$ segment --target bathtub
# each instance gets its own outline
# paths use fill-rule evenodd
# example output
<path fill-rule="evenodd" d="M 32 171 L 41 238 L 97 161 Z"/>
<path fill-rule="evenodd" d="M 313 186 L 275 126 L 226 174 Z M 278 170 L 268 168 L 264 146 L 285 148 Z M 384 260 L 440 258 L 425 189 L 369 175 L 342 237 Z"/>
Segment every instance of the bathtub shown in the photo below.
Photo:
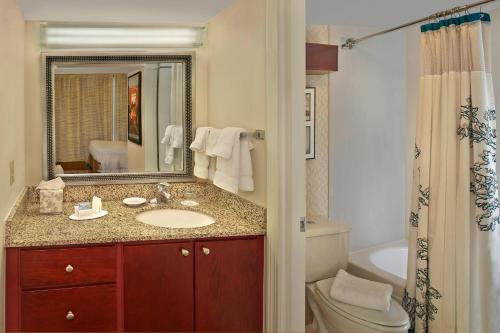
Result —
<path fill-rule="evenodd" d="M 401 303 L 406 282 L 408 249 L 407 242 L 405 239 L 367 248 L 352 252 L 350 252 L 349 257 L 348 272 L 360 277 L 393 285 L 393 298 L 400 303 Z"/>

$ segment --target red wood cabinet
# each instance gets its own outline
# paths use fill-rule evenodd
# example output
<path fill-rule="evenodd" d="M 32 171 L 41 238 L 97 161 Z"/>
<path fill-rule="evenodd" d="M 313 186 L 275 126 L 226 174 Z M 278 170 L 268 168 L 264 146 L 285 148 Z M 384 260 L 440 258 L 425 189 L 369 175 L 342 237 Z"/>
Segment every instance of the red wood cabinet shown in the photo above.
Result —
<path fill-rule="evenodd" d="M 183 243 L 124 246 L 123 254 L 124 258 L 124 305 L 125 331 L 138 332 L 186 332 L 193 331 L 194 318 L 193 277 L 193 262 L 192 258 L 193 246 L 192 242 Z"/>
<path fill-rule="evenodd" d="M 21 275 L 21 286 L 24 289 L 41 288 L 49 288 L 61 286 L 84 285 L 111 282 L 115 282 L 116 278 L 116 247 L 111 247 L 77 248 L 21 251 L 20 255 Z"/>
<path fill-rule="evenodd" d="M 203 332 L 263 332 L 263 241 L 261 237 L 255 239 L 242 241 L 238 240 L 195 242 L 195 305 L 196 331 Z"/>
<path fill-rule="evenodd" d="M 58 289 L 34 291 L 26 291 L 22 292 L 21 301 L 21 330 L 27 332 L 108 332 L 117 330 L 116 321 L 116 287 L 113 285 L 101 285 L 99 286 L 66 288 Z"/>
<path fill-rule="evenodd" d="M 306 74 L 311 75 L 323 74 L 327 74 L 333 72 L 338 71 L 338 46 L 336 45 L 323 44 L 311 43 L 306 43 Z"/>
<path fill-rule="evenodd" d="M 263 236 L 246 238 L 204 241 L 171 241 L 134 244 L 118 244 L 106 246 L 33 249 L 7 248 L 6 283 L 6 330 L 10 332 L 17 331 L 42 331 L 65 332 L 76 331 L 95 332 L 118 331 L 238 331 L 254 332 L 263 330 Z"/>

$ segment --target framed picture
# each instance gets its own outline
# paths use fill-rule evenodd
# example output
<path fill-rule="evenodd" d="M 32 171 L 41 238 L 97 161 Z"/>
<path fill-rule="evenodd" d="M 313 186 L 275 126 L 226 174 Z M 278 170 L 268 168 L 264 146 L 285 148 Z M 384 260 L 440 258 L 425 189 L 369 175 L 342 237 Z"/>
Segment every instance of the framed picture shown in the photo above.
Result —
<path fill-rule="evenodd" d="M 315 159 L 315 110 L 316 106 L 315 93 L 315 88 L 306 88 L 305 93 L 305 116 L 306 122 L 305 120 L 306 136 L 306 159 Z"/>
<path fill-rule="evenodd" d="M 141 72 L 138 72 L 128 77 L 128 140 L 142 146 L 142 130 L 141 107 Z"/>

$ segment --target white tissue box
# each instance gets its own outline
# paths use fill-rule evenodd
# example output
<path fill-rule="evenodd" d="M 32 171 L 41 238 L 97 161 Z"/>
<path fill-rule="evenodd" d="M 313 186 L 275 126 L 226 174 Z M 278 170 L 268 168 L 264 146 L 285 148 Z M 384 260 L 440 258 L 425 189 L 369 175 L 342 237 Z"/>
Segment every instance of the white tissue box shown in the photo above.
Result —
<path fill-rule="evenodd" d="M 63 189 L 59 189 L 57 190 L 40 190 L 40 214 L 59 214 L 63 212 Z"/>

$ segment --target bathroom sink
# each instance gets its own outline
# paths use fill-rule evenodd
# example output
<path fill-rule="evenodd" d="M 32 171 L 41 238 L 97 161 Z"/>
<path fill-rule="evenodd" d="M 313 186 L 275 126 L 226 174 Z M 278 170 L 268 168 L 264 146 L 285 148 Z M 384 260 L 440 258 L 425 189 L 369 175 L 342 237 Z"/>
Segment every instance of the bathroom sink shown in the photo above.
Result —
<path fill-rule="evenodd" d="M 136 216 L 137 220 L 143 223 L 155 226 L 169 228 L 196 228 L 211 225 L 216 221 L 211 217 L 201 213 L 191 211 L 171 209 L 162 209 L 160 210 L 154 210 L 141 213 Z"/>

